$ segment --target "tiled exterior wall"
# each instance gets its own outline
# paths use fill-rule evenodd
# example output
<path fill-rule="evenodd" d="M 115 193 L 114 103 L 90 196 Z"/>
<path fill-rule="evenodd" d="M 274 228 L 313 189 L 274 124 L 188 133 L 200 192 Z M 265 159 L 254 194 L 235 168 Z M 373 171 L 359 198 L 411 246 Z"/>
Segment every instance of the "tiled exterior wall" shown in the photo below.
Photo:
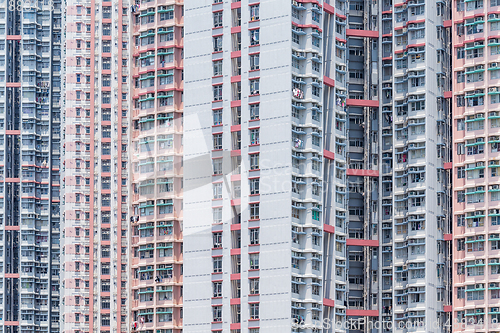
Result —
<path fill-rule="evenodd" d="M 60 315 L 59 303 L 60 281 L 60 183 L 61 107 L 62 26 L 63 11 L 60 1 L 35 3 L 31 6 L 3 1 L 0 6 L 0 212 L 0 329 L 5 333 L 30 332 L 58 332 Z"/>
<path fill-rule="evenodd" d="M 177 333 L 182 331 L 182 271 L 183 259 L 182 248 L 183 206 L 182 202 L 183 192 L 183 81 L 183 1 L 169 1 L 143 1 L 135 9 L 133 15 L 133 35 L 134 47 L 132 57 L 133 70 L 130 79 L 133 86 L 132 101 L 131 152 L 132 182 L 131 201 L 133 214 L 131 220 L 131 288 L 130 293 L 132 330 L 142 332 Z"/>
<path fill-rule="evenodd" d="M 498 89 L 500 72 L 497 68 L 499 57 L 499 45 L 497 27 L 499 6 L 493 1 L 476 1 L 464 2 L 453 1 L 452 43 L 453 53 L 453 88 L 451 94 L 453 109 L 453 241 L 454 248 L 453 281 L 453 320 L 465 323 L 457 326 L 456 332 L 479 329 L 491 332 L 498 331 L 497 319 L 500 314 L 500 304 L 498 294 L 498 268 L 499 255 L 497 243 L 499 236 L 498 217 L 500 212 L 498 208 L 498 134 Z"/>
<path fill-rule="evenodd" d="M 67 332 L 90 332 L 94 331 L 109 332 L 126 332 L 130 330 L 129 315 L 129 217 L 129 139 L 131 108 L 129 98 L 131 65 L 130 54 L 132 46 L 129 35 L 132 28 L 130 3 L 125 0 L 107 1 L 69 1 L 66 8 L 66 62 L 65 73 L 66 85 L 64 143 L 63 147 L 65 192 L 62 208 L 64 213 L 63 272 L 64 291 L 61 302 L 64 315 L 62 331 Z"/>

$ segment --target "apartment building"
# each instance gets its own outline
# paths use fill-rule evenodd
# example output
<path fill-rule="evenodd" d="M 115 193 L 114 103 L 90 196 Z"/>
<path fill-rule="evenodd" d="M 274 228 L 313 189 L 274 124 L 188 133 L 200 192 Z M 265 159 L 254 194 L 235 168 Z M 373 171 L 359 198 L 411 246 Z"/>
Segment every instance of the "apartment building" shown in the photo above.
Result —
<path fill-rule="evenodd" d="M 130 304 L 129 289 L 131 281 L 129 262 L 129 228 L 132 215 L 129 211 L 130 194 L 129 169 L 129 145 L 132 107 L 129 96 L 132 81 L 130 55 L 135 44 L 130 39 L 130 32 L 133 26 L 132 5 L 128 0 L 108 1 L 70 1 L 66 3 L 65 32 L 65 66 L 62 71 L 65 78 L 63 167 L 64 195 L 61 206 L 63 214 L 62 271 L 62 285 L 64 289 L 61 299 L 61 332 L 128 332 L 130 328 Z"/>
<path fill-rule="evenodd" d="M 39 2 L 30 5 L 12 4 L 5 1 L 1 2 L 0 17 L 0 205 L 0 323 L 3 332 L 59 332 L 60 252 L 60 215 L 59 204 L 60 196 L 61 92 L 61 62 L 62 14 L 61 1 Z"/>
<path fill-rule="evenodd" d="M 324 203 L 322 187 L 325 158 L 323 153 L 324 43 L 331 45 L 332 37 L 323 33 L 323 8 L 318 2 L 301 4 L 278 0 L 255 3 L 247 1 L 225 2 L 212 0 L 185 4 L 185 37 L 186 91 L 184 150 L 184 222 L 184 311 L 186 332 L 228 331 L 235 332 L 272 332 L 299 331 L 300 325 L 309 327 L 303 332 L 318 332 L 323 318 L 323 225 Z"/>
<path fill-rule="evenodd" d="M 453 6 L 452 42 L 453 52 L 453 93 L 449 93 L 453 100 L 453 180 L 454 184 L 453 203 L 453 286 L 453 321 L 463 324 L 457 326 L 455 331 L 482 330 L 490 332 L 499 331 L 498 320 L 500 313 L 498 271 L 499 254 L 498 250 L 499 230 L 497 221 L 500 212 L 497 205 L 499 188 L 497 171 L 499 166 L 498 153 L 498 121 L 500 114 L 498 110 L 499 78 L 498 64 L 500 44 L 496 31 L 499 19 L 499 7 L 495 1 L 472 1 L 468 2 L 455 2 Z"/>
<path fill-rule="evenodd" d="M 183 66 L 183 8 L 182 1 L 143 1 L 135 7 L 131 17 L 133 40 L 131 83 L 133 87 L 132 98 L 130 162 L 132 168 L 130 181 L 132 186 L 130 202 L 132 206 L 130 255 L 131 273 L 130 279 L 131 323 L 131 330 L 147 333 L 178 333 L 182 331 L 182 177 L 183 88 L 182 84 Z"/>
<path fill-rule="evenodd" d="M 208 0 L 185 5 L 186 104 L 184 178 L 185 220 L 184 233 L 185 277 L 185 331 L 314 332 L 411 331 L 434 332 L 450 331 L 444 324 L 451 318 L 451 214 L 450 184 L 451 93 L 450 2 L 427 3 L 414 0 L 397 2 L 276 0 L 263 2 Z M 366 324 L 345 324 L 362 319 Z"/>
<path fill-rule="evenodd" d="M 446 1 L 428 2 L 411 0 L 407 2 L 400 1 L 393 3 L 384 0 L 374 13 L 379 13 L 377 20 L 371 23 L 371 29 L 379 27 L 377 92 L 379 104 L 378 116 L 372 116 L 372 125 L 379 127 L 376 140 L 379 157 L 380 175 L 377 190 L 371 197 L 376 202 L 381 213 L 378 234 L 380 247 L 378 273 L 380 312 L 380 320 L 392 322 L 396 332 L 408 331 L 443 332 L 450 331 L 451 291 L 451 221 L 450 217 L 451 210 L 449 165 L 451 161 L 451 136 L 450 122 L 451 105 L 449 97 L 451 72 L 450 49 L 451 34 L 449 29 L 451 16 L 450 3 Z"/>

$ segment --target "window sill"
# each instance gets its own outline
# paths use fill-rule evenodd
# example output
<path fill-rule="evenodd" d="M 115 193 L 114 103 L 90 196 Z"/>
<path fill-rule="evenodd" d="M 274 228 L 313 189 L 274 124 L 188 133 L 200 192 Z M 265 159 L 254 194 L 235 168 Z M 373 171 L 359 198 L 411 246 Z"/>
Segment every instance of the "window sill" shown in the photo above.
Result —
<path fill-rule="evenodd" d="M 249 195 L 250 197 L 254 196 L 258 196 L 261 194 L 259 193 L 255 194 L 251 194 Z"/>
<path fill-rule="evenodd" d="M 211 126 L 213 127 L 221 127 L 224 125 L 222 124 L 217 124 L 215 125 Z"/>
<path fill-rule="evenodd" d="M 260 71 L 260 68 L 258 69 L 249 70 L 249 72 L 255 72 Z"/>
<path fill-rule="evenodd" d="M 222 51 L 216 51 L 212 52 L 212 54 L 219 54 L 224 52 Z"/>
<path fill-rule="evenodd" d="M 223 149 L 213 149 L 212 152 L 221 151 L 223 151 Z"/>
<path fill-rule="evenodd" d="M 250 20 L 249 23 L 258 22 L 260 21 L 260 19 L 256 19 L 254 20 Z"/>
<path fill-rule="evenodd" d="M 251 246 L 260 246 L 260 244 L 249 244 L 248 246 L 250 247 Z"/>
<path fill-rule="evenodd" d="M 260 96 L 260 94 L 253 94 L 249 95 L 249 97 L 253 97 Z"/>
<path fill-rule="evenodd" d="M 250 119 L 249 122 L 253 122 L 261 120 L 259 119 L 261 118 L 257 118 L 255 119 Z"/>
<path fill-rule="evenodd" d="M 260 269 L 258 268 L 256 269 L 248 269 L 249 272 L 254 271 L 260 271 Z"/>
<path fill-rule="evenodd" d="M 257 44 L 253 45 L 248 46 L 250 47 L 256 47 L 260 46 L 260 44 Z"/>
<path fill-rule="evenodd" d="M 256 219 L 250 219 L 247 221 L 260 221 L 260 218 Z"/>
<path fill-rule="evenodd" d="M 260 146 L 259 142 L 258 144 L 250 144 L 249 147 L 258 146 Z"/>
<path fill-rule="evenodd" d="M 222 26 L 218 27 L 213 27 L 212 30 L 216 30 L 221 29 L 224 27 Z"/>
<path fill-rule="evenodd" d="M 222 75 L 216 75 L 218 76 L 213 76 L 212 79 L 216 78 L 220 78 L 224 76 Z"/>

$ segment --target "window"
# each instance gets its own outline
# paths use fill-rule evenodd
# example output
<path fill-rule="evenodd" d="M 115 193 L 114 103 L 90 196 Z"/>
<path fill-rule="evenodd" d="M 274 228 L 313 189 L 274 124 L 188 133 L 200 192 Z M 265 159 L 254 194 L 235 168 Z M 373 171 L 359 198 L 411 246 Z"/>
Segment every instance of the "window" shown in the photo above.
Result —
<path fill-rule="evenodd" d="M 252 154 L 249 156 L 250 160 L 250 170 L 258 170 L 259 168 L 259 154 Z"/>
<path fill-rule="evenodd" d="M 460 203 L 465 202 L 465 191 L 461 190 L 463 191 L 457 191 L 457 202 Z"/>
<path fill-rule="evenodd" d="M 259 29 L 255 29 L 250 31 L 250 44 L 253 45 L 259 45 L 260 41 L 260 33 Z"/>
<path fill-rule="evenodd" d="M 480 41 L 478 42 L 474 42 L 465 44 L 466 54 L 466 58 L 469 59 L 483 57 L 483 55 L 484 41 Z"/>
<path fill-rule="evenodd" d="M 250 144 L 253 145 L 258 145 L 260 143 L 259 139 L 260 129 L 256 128 L 258 129 L 250 129 Z"/>
<path fill-rule="evenodd" d="M 259 294 L 259 278 L 255 278 L 253 279 L 249 279 L 249 294 L 251 295 L 255 295 Z"/>
<path fill-rule="evenodd" d="M 456 244 L 457 242 L 457 251 L 465 251 L 465 239 L 457 239 Z"/>
<path fill-rule="evenodd" d="M 259 228 L 252 228 L 254 229 L 249 229 L 250 237 L 250 243 L 251 245 L 255 245 L 259 244 Z"/>
<path fill-rule="evenodd" d="M 315 96 L 319 97 L 321 93 L 321 88 L 316 86 L 312 86 L 312 94 Z"/>
<path fill-rule="evenodd" d="M 259 93 L 260 83 L 260 79 L 252 79 L 254 80 L 250 80 L 250 95 L 258 95 Z"/>
<path fill-rule="evenodd" d="M 456 217 L 457 223 L 457 227 L 461 227 L 465 226 L 465 215 L 461 214 L 462 215 L 457 215 Z"/>
<path fill-rule="evenodd" d="M 456 53 L 457 59 L 464 59 L 465 57 L 465 48 L 463 47 L 456 47 Z"/>
<path fill-rule="evenodd" d="M 222 75 L 222 67 L 223 61 L 221 60 L 217 60 L 213 62 L 213 76 L 218 76 Z"/>
<path fill-rule="evenodd" d="M 213 257 L 213 272 L 216 273 L 221 273 L 222 271 L 222 257 Z"/>
<path fill-rule="evenodd" d="M 259 319 L 259 303 L 253 303 L 249 304 L 250 308 L 250 319 Z"/>
<path fill-rule="evenodd" d="M 479 235 L 481 236 L 475 236 L 467 237 L 466 245 L 467 249 L 467 252 L 473 252 L 484 251 L 484 235 Z"/>
<path fill-rule="evenodd" d="M 213 12 L 213 24 L 214 28 L 218 28 L 223 26 L 223 11 Z"/>
<path fill-rule="evenodd" d="M 466 10 L 469 11 L 470 11 L 483 8 L 483 0 L 476 0 L 474 1 L 466 2 Z"/>
<path fill-rule="evenodd" d="M 213 93 L 214 101 L 221 101 L 222 99 L 222 85 L 217 85 L 213 87 Z"/>
<path fill-rule="evenodd" d="M 479 186 L 474 188 L 467 188 L 465 193 L 466 195 L 467 203 L 477 203 L 484 202 L 484 195 L 485 191 L 483 186 Z"/>
<path fill-rule="evenodd" d="M 221 199 L 222 197 L 222 183 L 217 183 L 213 184 L 213 199 Z"/>
<path fill-rule="evenodd" d="M 216 224 L 222 223 L 222 207 L 215 207 L 217 208 L 213 208 L 213 223 Z"/>
<path fill-rule="evenodd" d="M 110 326 L 110 314 L 101 314 L 101 326 Z"/>
<path fill-rule="evenodd" d="M 222 232 L 216 232 L 212 234 L 213 236 L 213 248 L 222 248 Z"/>
<path fill-rule="evenodd" d="M 250 179 L 250 194 L 253 195 L 259 194 L 259 178 L 253 178 L 255 179 Z"/>
<path fill-rule="evenodd" d="M 465 178 L 465 167 L 457 167 L 456 170 L 457 174 L 457 178 L 460 179 Z"/>
<path fill-rule="evenodd" d="M 466 262 L 467 274 L 467 276 L 483 276 L 484 274 L 484 259 L 480 259 L 475 261 L 476 260 L 468 261 Z"/>
<path fill-rule="evenodd" d="M 475 139 L 467 140 L 466 145 L 467 151 L 467 155 L 471 155 L 482 154 L 484 153 L 484 138 L 477 138 Z"/>
<path fill-rule="evenodd" d="M 214 37 L 213 38 L 213 51 L 216 52 L 221 52 L 222 50 L 222 40 L 223 42 L 222 36 L 216 36 Z"/>
<path fill-rule="evenodd" d="M 249 256 L 249 269 L 254 270 L 260 269 L 259 268 L 259 253 L 250 253 Z"/>
<path fill-rule="evenodd" d="M 255 204 L 250 204 L 250 219 L 252 220 L 259 219 L 259 203 L 253 203 Z"/>
<path fill-rule="evenodd" d="M 222 168 L 223 162 L 222 158 L 212 159 L 213 169 L 213 175 L 221 175 L 223 172 Z"/>
<path fill-rule="evenodd" d="M 250 55 L 250 70 L 257 70 L 261 67 L 259 67 L 260 58 L 260 54 L 252 54 L 254 55 Z"/>
<path fill-rule="evenodd" d="M 250 6 L 250 13 L 251 21 L 254 21 L 259 20 L 259 4 L 255 5 Z"/>
<path fill-rule="evenodd" d="M 250 118 L 251 120 L 255 120 L 259 119 L 259 114 L 260 104 L 251 104 L 250 107 Z"/>
<path fill-rule="evenodd" d="M 222 123 L 222 116 L 223 110 L 221 109 L 216 109 L 218 110 L 213 110 L 213 125 L 221 125 Z"/>
<path fill-rule="evenodd" d="M 222 322 L 222 306 L 218 305 L 220 306 L 214 306 L 213 309 L 213 321 L 216 322 Z"/>
<path fill-rule="evenodd" d="M 222 297 L 222 282 L 218 282 L 220 281 L 216 282 L 213 282 L 213 297 L 215 298 Z"/>
<path fill-rule="evenodd" d="M 213 149 L 216 150 L 221 150 L 222 148 L 222 134 L 214 134 L 213 137 Z"/>

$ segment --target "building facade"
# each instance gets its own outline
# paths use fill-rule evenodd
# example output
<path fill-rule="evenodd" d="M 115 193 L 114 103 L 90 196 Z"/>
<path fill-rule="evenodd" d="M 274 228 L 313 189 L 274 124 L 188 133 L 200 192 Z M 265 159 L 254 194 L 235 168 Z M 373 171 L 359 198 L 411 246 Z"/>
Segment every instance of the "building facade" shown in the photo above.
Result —
<path fill-rule="evenodd" d="M 135 8 L 132 16 L 134 49 L 132 55 L 132 71 L 130 79 L 133 86 L 132 98 L 131 141 L 130 157 L 131 165 L 131 202 L 132 207 L 130 255 L 131 273 L 131 286 L 130 293 L 132 330 L 148 333 L 178 333 L 182 331 L 182 214 L 183 168 L 182 164 L 183 96 L 182 87 L 183 63 L 183 8 L 182 1 L 143 1 Z"/>
<path fill-rule="evenodd" d="M 128 332 L 130 328 L 129 291 L 131 281 L 129 261 L 130 214 L 129 145 L 132 107 L 130 103 L 131 67 L 130 55 L 134 44 L 129 38 L 133 23 L 131 3 L 127 0 L 109 1 L 93 1 L 69 1 L 66 5 L 65 30 L 65 65 L 63 74 L 65 78 L 63 167 L 64 195 L 61 207 L 63 214 L 63 236 L 62 249 L 63 257 L 62 284 L 64 288 L 61 299 L 61 330 L 65 332 Z"/>
<path fill-rule="evenodd" d="M 477 330 L 481 329 L 490 332 L 499 331 L 500 302 L 498 300 L 498 265 L 499 259 L 497 245 L 499 237 L 498 218 L 500 212 L 498 206 L 498 141 L 498 96 L 499 74 L 498 67 L 499 41 L 497 37 L 498 7 L 495 1 L 484 2 L 472 1 L 470 2 L 455 2 L 453 8 L 452 42 L 453 52 L 453 92 L 450 96 L 453 104 L 453 237 L 454 244 L 453 283 L 453 317 L 456 324 L 456 331 Z"/>
<path fill-rule="evenodd" d="M 323 67 L 324 63 L 324 43 L 331 45 L 333 38 L 323 33 L 323 9 L 319 3 L 293 3 L 278 0 L 259 3 L 210 1 L 186 4 L 186 47 L 185 52 L 186 78 L 184 186 L 185 208 L 184 246 L 185 332 L 213 331 L 250 332 L 318 331 L 323 319 L 323 227 L 324 201 L 322 188 L 325 159 L 323 152 L 324 137 L 323 128 L 324 99 L 333 101 L 332 96 L 324 97 Z"/>
<path fill-rule="evenodd" d="M 60 179 L 61 111 L 62 21 L 63 9 L 59 0 L 48 2 L 38 2 L 30 5 L 5 1 L 0 4 L 0 194 L 0 325 L 2 332 L 58 332 L 60 328 L 59 322 L 60 262 Z"/>
<path fill-rule="evenodd" d="M 185 330 L 189 332 L 207 331 L 294 332 L 358 332 L 448 331 L 451 308 L 451 201 L 450 197 L 451 79 L 451 11 L 449 2 L 425 3 L 421 1 L 380 2 L 275 0 L 263 2 L 207 0 L 186 5 L 185 157 L 184 161 L 185 203 Z"/>

